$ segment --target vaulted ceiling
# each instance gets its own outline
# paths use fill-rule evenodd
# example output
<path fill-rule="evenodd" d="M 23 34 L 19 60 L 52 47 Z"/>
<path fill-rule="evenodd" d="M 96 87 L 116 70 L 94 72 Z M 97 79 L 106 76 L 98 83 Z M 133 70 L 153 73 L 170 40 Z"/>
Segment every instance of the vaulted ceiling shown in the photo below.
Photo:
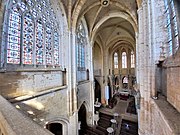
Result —
<path fill-rule="evenodd" d="M 114 48 L 115 45 L 121 44 L 125 44 L 134 46 L 135 44 L 135 34 L 137 31 L 137 10 L 140 4 L 141 4 L 141 0 L 72 0 L 66 1 L 68 0 L 62 0 L 63 3 L 66 8 L 65 9 L 71 23 L 70 25 L 75 29 L 78 22 L 82 17 L 84 17 L 86 21 L 88 29 L 88 34 L 91 41 L 95 42 L 95 41 L 99 44 L 104 47 L 108 46 L 109 47 Z M 71 6 L 71 10 L 69 9 Z"/>

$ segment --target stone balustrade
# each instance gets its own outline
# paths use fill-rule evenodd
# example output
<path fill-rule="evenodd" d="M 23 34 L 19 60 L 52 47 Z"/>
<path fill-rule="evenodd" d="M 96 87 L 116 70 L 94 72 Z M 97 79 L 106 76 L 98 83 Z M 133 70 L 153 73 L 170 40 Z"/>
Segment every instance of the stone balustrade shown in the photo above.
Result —
<path fill-rule="evenodd" d="M 31 120 L 20 112 L 11 104 L 5 99 L 1 96 L 0 97 L 0 135 L 54 135 L 47 130 L 42 127 L 33 121 Z"/>

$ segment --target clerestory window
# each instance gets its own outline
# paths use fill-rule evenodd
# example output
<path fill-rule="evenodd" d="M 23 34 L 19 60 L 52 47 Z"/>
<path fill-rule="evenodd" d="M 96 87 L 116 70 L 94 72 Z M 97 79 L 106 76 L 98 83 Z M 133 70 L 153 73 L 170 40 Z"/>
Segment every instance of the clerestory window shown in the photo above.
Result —
<path fill-rule="evenodd" d="M 135 52 L 131 51 L 131 68 L 135 68 L 135 58 L 134 53 Z"/>
<path fill-rule="evenodd" d="M 122 68 L 127 68 L 127 56 L 126 52 L 122 52 Z"/>
<path fill-rule="evenodd" d="M 179 47 L 179 42 L 178 38 L 179 34 L 177 24 L 177 19 L 174 5 L 174 1 L 172 0 L 164 0 L 165 4 L 165 12 L 167 20 L 166 27 L 168 31 L 168 55 L 170 56 L 174 54 L 175 54 Z"/>
<path fill-rule="evenodd" d="M 118 67 L 118 53 L 116 51 L 114 54 L 114 68 L 117 69 Z"/>

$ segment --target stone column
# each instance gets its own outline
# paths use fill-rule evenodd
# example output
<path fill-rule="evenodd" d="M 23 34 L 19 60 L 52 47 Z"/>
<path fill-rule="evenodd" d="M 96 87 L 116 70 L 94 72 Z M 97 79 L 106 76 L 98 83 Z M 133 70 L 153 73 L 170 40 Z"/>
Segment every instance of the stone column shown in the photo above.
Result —
<path fill-rule="evenodd" d="M 109 63 L 109 53 L 107 49 L 104 49 L 103 56 L 103 74 L 105 81 L 103 85 L 104 87 L 102 91 L 101 92 L 101 97 L 105 99 L 105 88 L 107 85 L 108 77 Z M 109 101 L 106 101 L 106 105 L 108 102 Z"/>

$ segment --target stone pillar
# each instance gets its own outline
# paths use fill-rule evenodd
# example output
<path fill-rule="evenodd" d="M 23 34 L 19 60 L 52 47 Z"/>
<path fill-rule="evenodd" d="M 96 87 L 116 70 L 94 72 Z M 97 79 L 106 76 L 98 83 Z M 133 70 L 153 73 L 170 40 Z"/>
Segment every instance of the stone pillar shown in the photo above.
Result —
<path fill-rule="evenodd" d="M 105 81 L 103 85 L 104 86 L 102 91 L 101 92 L 101 97 L 105 99 L 105 88 L 107 85 L 108 78 L 109 64 L 109 53 L 107 49 L 104 49 L 103 56 L 103 74 Z M 107 103 L 109 101 L 106 101 L 106 105 Z"/>
<path fill-rule="evenodd" d="M 143 0 L 141 7 L 138 10 L 138 16 L 139 32 L 137 44 L 137 56 L 136 54 L 137 60 L 137 73 L 136 71 L 137 77 L 137 81 L 140 86 L 141 97 L 141 101 L 139 113 L 139 118 L 140 122 L 139 128 L 140 134 L 143 134 L 150 135 L 153 133 L 152 128 L 152 116 L 151 112 L 152 105 L 150 101 L 151 101 L 151 97 L 155 95 L 155 78 L 156 74 L 155 70 L 156 68 L 155 61 L 158 61 L 160 52 L 160 43 L 164 41 L 164 38 L 165 34 L 163 34 L 164 30 L 163 29 L 165 20 L 163 19 L 164 13 L 164 6 L 163 1 L 147 0 Z"/>

